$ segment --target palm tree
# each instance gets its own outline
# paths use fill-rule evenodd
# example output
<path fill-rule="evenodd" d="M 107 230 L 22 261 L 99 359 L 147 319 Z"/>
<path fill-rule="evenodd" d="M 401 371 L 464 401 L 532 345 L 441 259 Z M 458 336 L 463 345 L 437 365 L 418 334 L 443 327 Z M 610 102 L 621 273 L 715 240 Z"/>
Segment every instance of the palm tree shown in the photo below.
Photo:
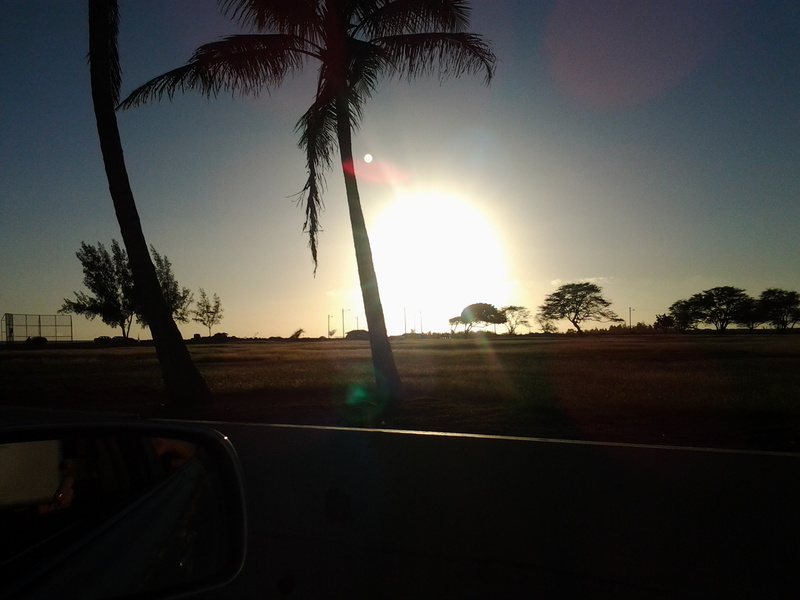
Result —
<path fill-rule="evenodd" d="M 361 206 L 352 152 L 352 132 L 360 122 L 365 101 L 372 95 L 381 76 L 412 78 L 437 72 L 440 78 L 483 71 L 487 84 L 493 75 L 495 56 L 480 36 L 466 32 L 470 10 L 465 0 L 220 0 L 224 12 L 255 33 L 230 36 L 198 48 L 187 64 L 151 80 L 131 93 L 121 105 L 124 109 L 190 89 L 214 97 L 223 89 L 235 94 L 253 94 L 280 84 L 288 75 L 302 69 L 309 59 L 319 62 L 316 98 L 295 127 L 300 135 L 299 145 L 306 153 L 308 177 L 299 197 L 305 208 L 305 225 L 315 269 L 317 264 L 317 240 L 325 171 L 331 168 L 337 145 L 344 177 L 359 277 L 368 326 L 378 394 L 381 401 L 393 403 L 402 397 L 401 382 L 388 339 L 368 235 Z"/>
<path fill-rule="evenodd" d="M 185 344 L 163 297 L 155 268 L 151 260 L 128 177 L 114 108 L 118 102 L 121 80 L 117 40 L 119 17 L 117 0 L 89 0 L 89 57 L 92 98 L 103 159 L 110 191 L 121 233 L 127 251 L 134 282 L 134 290 L 152 333 L 165 385 L 172 402 L 182 411 L 199 406 L 209 395 L 208 387 L 193 363 Z"/>

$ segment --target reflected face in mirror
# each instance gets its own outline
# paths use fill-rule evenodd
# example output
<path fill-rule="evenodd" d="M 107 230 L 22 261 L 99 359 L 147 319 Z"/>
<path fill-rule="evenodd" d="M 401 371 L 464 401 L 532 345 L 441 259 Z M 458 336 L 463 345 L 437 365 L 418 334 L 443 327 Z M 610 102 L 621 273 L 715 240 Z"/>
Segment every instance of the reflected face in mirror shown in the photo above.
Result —
<path fill-rule="evenodd" d="M 8 597 L 49 598 L 75 594 L 83 598 L 108 598 L 178 587 L 208 579 L 221 571 L 230 561 L 231 539 L 224 478 L 216 458 L 202 446 L 187 440 L 129 434 L 109 435 L 78 435 L 46 440 L 32 440 L 0 445 L 0 522 L 6 542 L 0 547 L 0 566 L 12 576 Z M 6 577 L 0 584 L 0 595 L 5 596 Z"/>

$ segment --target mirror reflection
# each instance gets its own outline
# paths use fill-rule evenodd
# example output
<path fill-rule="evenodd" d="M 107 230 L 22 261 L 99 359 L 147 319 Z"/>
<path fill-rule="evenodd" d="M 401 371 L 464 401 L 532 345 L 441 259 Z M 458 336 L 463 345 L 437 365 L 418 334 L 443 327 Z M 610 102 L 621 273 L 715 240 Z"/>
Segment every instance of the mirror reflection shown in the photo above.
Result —
<path fill-rule="evenodd" d="M 29 441 L 0 445 L 0 522 L 5 543 L 0 546 L 0 564 L 5 572 L 1 587 L 9 586 L 3 597 L 36 598 L 61 597 L 65 590 L 79 590 L 82 598 L 109 598 L 181 586 L 213 577 L 225 566 L 230 548 L 223 483 L 212 456 L 199 446 L 184 440 L 123 434 L 106 436 L 78 436 L 61 439 Z"/>

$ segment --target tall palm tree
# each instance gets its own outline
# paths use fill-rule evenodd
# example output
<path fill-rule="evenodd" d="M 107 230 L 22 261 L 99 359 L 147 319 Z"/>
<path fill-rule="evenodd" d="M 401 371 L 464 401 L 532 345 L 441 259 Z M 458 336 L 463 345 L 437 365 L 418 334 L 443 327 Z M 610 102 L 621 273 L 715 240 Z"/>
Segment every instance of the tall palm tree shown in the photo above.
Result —
<path fill-rule="evenodd" d="M 117 39 L 119 19 L 117 0 L 89 0 L 89 55 L 91 90 L 101 150 L 110 191 L 121 233 L 128 255 L 134 282 L 134 290 L 152 333 L 166 389 L 173 404 L 182 412 L 197 407 L 207 399 L 209 392 L 207 385 L 193 363 L 179 330 L 163 297 L 154 266 L 151 260 L 128 177 L 115 112 L 119 98 L 121 79 Z"/>
<path fill-rule="evenodd" d="M 401 383 L 388 339 L 368 235 L 361 206 L 352 152 L 352 132 L 360 122 L 365 101 L 372 95 L 381 76 L 413 77 L 436 73 L 441 78 L 483 71 L 487 84 L 493 75 L 495 57 L 488 43 L 478 35 L 466 33 L 470 11 L 467 0 L 220 0 L 223 11 L 254 33 L 230 36 L 199 47 L 186 65 L 155 78 L 132 92 L 121 106 L 127 108 L 190 89 L 213 97 L 224 89 L 235 94 L 253 94 L 280 84 L 288 74 L 301 70 L 308 60 L 319 61 L 316 98 L 295 127 L 300 135 L 299 145 L 306 153 L 308 177 L 299 197 L 305 208 L 305 225 L 315 269 L 317 262 L 317 240 L 325 171 L 331 168 L 337 145 L 343 174 L 379 399 L 385 402 L 396 402 L 402 395 Z"/>

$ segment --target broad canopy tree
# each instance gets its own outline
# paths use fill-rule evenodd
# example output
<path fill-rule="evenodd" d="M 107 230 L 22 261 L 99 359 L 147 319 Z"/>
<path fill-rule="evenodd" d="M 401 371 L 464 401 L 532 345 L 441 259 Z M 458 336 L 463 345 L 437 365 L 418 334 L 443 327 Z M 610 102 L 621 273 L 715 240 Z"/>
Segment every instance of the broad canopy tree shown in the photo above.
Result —
<path fill-rule="evenodd" d="M 754 330 L 759 326 L 768 321 L 768 317 L 765 313 L 762 306 L 758 300 L 747 295 L 735 311 L 733 318 L 733 322 L 750 330 Z"/>
<path fill-rule="evenodd" d="M 506 322 L 506 318 L 504 314 L 493 305 L 488 303 L 474 303 L 464 308 L 459 318 L 460 322 L 464 325 L 466 333 L 476 326 L 487 326 L 491 324 L 502 324 Z"/>
<path fill-rule="evenodd" d="M 98 136 L 110 193 L 125 247 L 128 253 L 134 284 L 134 292 L 150 327 L 165 386 L 172 402 L 177 407 L 192 409 L 202 403 L 209 395 L 209 389 L 192 361 L 187 348 L 161 292 L 155 268 L 151 261 L 128 176 L 115 111 L 120 96 L 121 72 L 118 48 L 119 11 L 117 0 L 88 0 L 90 85 Z"/>
<path fill-rule="evenodd" d="M 728 326 L 736 321 L 736 317 L 745 308 L 749 298 L 743 289 L 731 286 L 720 286 L 703 291 L 689 298 L 691 307 L 700 321 L 713 325 L 718 330 L 724 331 Z"/>
<path fill-rule="evenodd" d="M 578 333 L 582 333 L 581 325 L 582 321 L 615 322 L 625 322 L 615 312 L 610 309 L 611 302 L 603 297 L 601 288 L 596 284 L 589 282 L 563 284 L 554 292 L 546 296 L 544 304 L 540 305 L 538 314 L 542 320 L 547 321 L 568 320 L 576 329 Z"/>
<path fill-rule="evenodd" d="M 758 300 L 758 304 L 765 320 L 769 322 L 778 330 L 785 330 L 793 328 L 795 324 L 800 323 L 800 293 L 778 288 L 769 288 L 761 293 Z"/>
<path fill-rule="evenodd" d="M 746 318 L 745 314 L 751 307 L 750 298 L 743 289 L 731 286 L 719 286 L 695 294 L 687 299 L 677 301 L 670 306 L 669 313 L 674 319 L 678 330 L 683 331 L 694 328 L 698 323 L 713 325 L 718 331 L 725 331 L 730 324 L 738 322 Z"/>
<path fill-rule="evenodd" d="M 301 149 L 305 151 L 308 177 L 298 197 L 305 210 L 305 225 L 315 271 L 316 267 L 325 172 L 331 168 L 337 146 L 344 180 L 361 288 L 368 326 L 378 394 L 386 402 L 393 403 L 402 397 L 402 386 L 388 338 L 357 182 L 352 151 L 352 133 L 362 119 L 364 106 L 382 77 L 412 78 L 437 73 L 440 78 L 483 72 L 487 84 L 493 75 L 495 57 L 488 43 L 477 35 L 468 32 L 470 9 L 466 0 L 220 0 L 222 10 L 254 33 L 229 36 L 198 48 L 187 64 L 155 78 L 132 92 L 122 104 L 123 109 L 191 89 L 212 97 L 225 89 L 233 94 L 252 95 L 281 84 L 288 76 L 301 70 L 309 59 L 318 62 L 316 97 L 297 125 Z"/>

